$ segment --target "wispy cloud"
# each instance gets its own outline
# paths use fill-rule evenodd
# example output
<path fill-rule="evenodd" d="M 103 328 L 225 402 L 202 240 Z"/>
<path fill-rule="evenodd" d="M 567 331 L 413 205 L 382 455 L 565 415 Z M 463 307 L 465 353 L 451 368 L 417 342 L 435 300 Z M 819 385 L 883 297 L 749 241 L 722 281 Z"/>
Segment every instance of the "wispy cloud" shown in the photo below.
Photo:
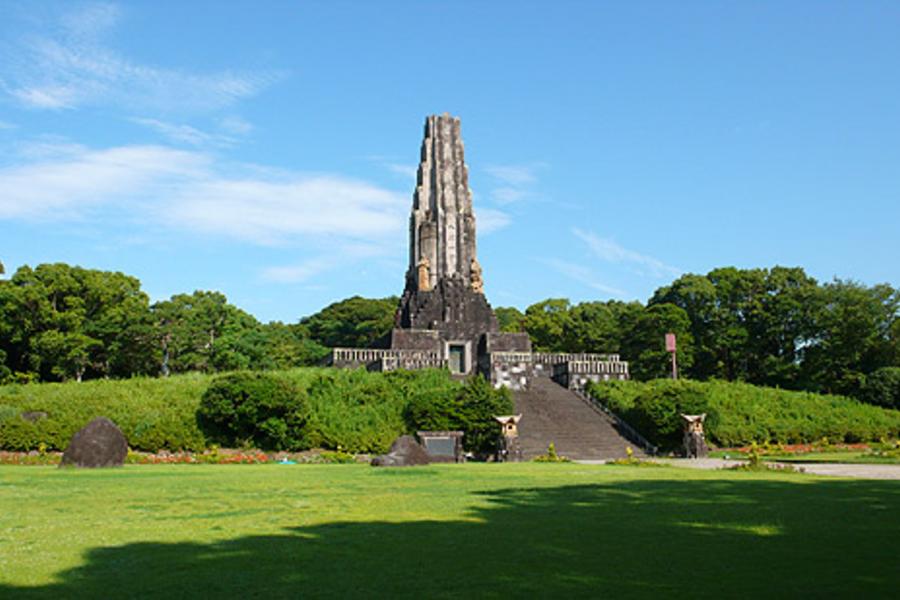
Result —
<path fill-rule="evenodd" d="M 409 179 L 411 184 L 414 184 L 417 173 L 417 167 L 409 164 L 387 163 L 385 166 L 392 172 L 405 178 Z"/>
<path fill-rule="evenodd" d="M 480 208 L 476 210 L 477 228 L 479 234 L 488 234 L 507 226 L 511 221 L 510 216 L 506 213 L 499 210 L 488 208 Z"/>
<path fill-rule="evenodd" d="M 15 129 L 16 125 L 4 121 L 0 121 L 0 130 L 8 130 Z"/>
<path fill-rule="evenodd" d="M 485 168 L 485 172 L 494 178 L 504 183 L 515 186 L 522 186 L 532 184 L 537 182 L 537 177 L 533 166 L 517 165 L 505 165 L 507 166 L 494 165 Z"/>
<path fill-rule="evenodd" d="M 141 118 L 135 117 L 130 120 L 159 134 L 171 142 L 178 144 L 185 144 L 197 147 L 228 147 L 233 146 L 238 142 L 236 135 L 204 131 L 191 125 L 174 123 L 152 118 Z M 236 128 L 237 124 L 228 124 L 229 129 Z M 247 125 L 247 131 L 251 130 L 252 126 Z"/>
<path fill-rule="evenodd" d="M 336 236 L 345 240 L 382 241 L 402 235 L 407 202 L 404 195 L 365 182 L 334 175 L 310 175 L 293 172 L 277 172 L 248 165 L 218 165 L 210 154 L 161 146 L 127 146 L 98 150 L 62 143 L 56 148 L 47 143 L 25 150 L 23 163 L 0 169 L 0 219 L 57 220 L 83 218 L 97 207 L 125 210 L 134 215 L 171 228 L 235 238 L 264 245 L 306 241 L 306 236 Z"/>
<path fill-rule="evenodd" d="M 216 175 L 190 183 L 174 195 L 175 199 L 161 215 L 170 225 L 213 234 L 223 233 L 258 244 L 279 244 L 304 235 L 333 235 L 364 238 L 401 233 L 406 200 L 403 196 L 368 183 L 335 176 L 309 176 L 293 175 L 287 180 L 269 180 L 249 177 L 240 178 Z"/>
<path fill-rule="evenodd" d="M 587 267 L 582 264 L 551 258 L 549 259 L 541 259 L 541 262 L 563 275 L 580 283 L 594 290 L 614 297 L 623 298 L 627 296 L 626 292 L 614 287 L 609 286 L 600 281 L 594 273 Z"/>
<path fill-rule="evenodd" d="M 612 239 L 598 236 L 574 227 L 573 234 L 584 242 L 594 257 L 609 263 L 626 265 L 639 275 L 647 275 L 658 278 L 669 276 L 678 276 L 682 274 L 682 269 L 669 265 L 654 257 L 625 248 Z"/>
<path fill-rule="evenodd" d="M 265 268 L 261 273 L 261 279 L 268 282 L 279 283 L 302 283 L 318 275 L 331 269 L 336 265 L 335 258 L 324 256 L 314 258 L 305 260 L 293 265 L 283 266 L 274 266 Z"/>
<path fill-rule="evenodd" d="M 121 13 L 116 5 L 100 3 L 65 13 L 53 24 L 49 23 L 40 31 L 24 35 L 15 42 L 12 51 L 6 53 L 0 63 L 0 76 L 5 91 L 22 105 L 37 109 L 69 109 L 87 105 L 116 105 L 132 109 L 152 109 L 198 111 L 223 108 L 255 94 L 279 78 L 279 73 L 272 71 L 250 73 L 228 72 L 202 74 L 138 63 L 102 44 L 102 37 L 120 21 Z"/>
<path fill-rule="evenodd" d="M 349 243 L 343 244 L 329 253 L 301 260 L 292 264 L 266 267 L 260 272 L 260 278 L 264 281 L 276 283 L 303 283 L 322 273 L 332 270 L 343 265 L 351 264 L 359 259 L 366 259 L 384 254 L 386 249 L 382 246 L 370 244 Z"/>
<path fill-rule="evenodd" d="M 533 194 L 533 187 L 538 183 L 537 170 L 545 166 L 542 162 L 528 165 L 497 165 L 489 166 L 484 169 L 485 173 L 493 180 L 494 186 L 491 190 L 489 195 L 497 204 L 504 205 L 519 201 Z"/>
<path fill-rule="evenodd" d="M 91 150 L 77 145 L 41 143 L 24 148 L 23 156 L 33 159 L 25 164 L 0 169 L 0 189 L 5 190 L 0 196 L 0 219 L 59 220 L 79 218 L 98 205 L 128 202 L 135 203 L 174 186 L 180 186 L 204 176 L 208 169 L 208 159 L 203 155 L 156 146 L 129 146 L 98 150 Z"/>

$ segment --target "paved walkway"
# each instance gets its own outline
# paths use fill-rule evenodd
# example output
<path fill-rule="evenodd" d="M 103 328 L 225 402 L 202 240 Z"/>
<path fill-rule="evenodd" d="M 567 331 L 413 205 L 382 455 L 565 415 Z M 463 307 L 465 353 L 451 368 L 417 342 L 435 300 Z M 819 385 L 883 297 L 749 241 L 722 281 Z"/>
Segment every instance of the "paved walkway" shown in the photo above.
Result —
<path fill-rule="evenodd" d="M 900 480 L 900 465 L 857 464 L 839 463 L 790 463 L 790 466 L 800 469 L 807 473 L 819 475 L 849 477 L 865 479 L 885 479 Z M 682 468 L 711 469 L 719 469 L 740 464 L 744 461 L 718 459 L 714 458 L 696 459 L 659 458 L 654 460 Z M 579 462 L 599 464 L 605 461 L 577 461 Z"/>
<path fill-rule="evenodd" d="M 868 479 L 895 479 L 900 480 L 900 465 L 857 464 L 841 463 L 789 463 L 793 467 L 804 470 L 804 472 L 818 475 L 850 477 Z M 704 459 L 658 459 L 663 462 L 679 467 L 707 469 L 717 469 L 740 464 L 744 461 L 708 458 Z"/>

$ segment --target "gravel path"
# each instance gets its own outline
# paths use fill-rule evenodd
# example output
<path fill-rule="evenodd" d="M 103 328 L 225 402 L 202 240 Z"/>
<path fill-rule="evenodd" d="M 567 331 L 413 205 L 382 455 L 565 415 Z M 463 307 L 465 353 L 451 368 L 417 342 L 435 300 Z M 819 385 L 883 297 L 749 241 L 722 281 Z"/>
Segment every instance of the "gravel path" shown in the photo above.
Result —
<path fill-rule="evenodd" d="M 804 472 L 819 475 L 849 477 L 867 479 L 889 479 L 900 480 L 900 465 L 857 464 L 839 463 L 790 463 L 791 467 L 802 468 Z M 708 458 L 704 459 L 655 459 L 675 466 L 687 468 L 710 469 L 717 469 L 740 464 L 742 461 Z"/>

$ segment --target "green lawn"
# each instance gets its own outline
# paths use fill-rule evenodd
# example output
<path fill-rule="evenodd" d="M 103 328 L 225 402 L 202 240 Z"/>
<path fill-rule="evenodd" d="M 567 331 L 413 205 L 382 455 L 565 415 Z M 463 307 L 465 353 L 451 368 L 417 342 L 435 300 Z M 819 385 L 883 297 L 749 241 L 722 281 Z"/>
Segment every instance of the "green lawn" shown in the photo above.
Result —
<path fill-rule="evenodd" d="M 829 479 L 789 473 L 702 472 L 688 469 L 587 466 L 575 464 L 451 465 L 383 471 L 362 465 L 269 465 L 249 466 L 128 466 L 117 470 L 82 471 L 37 467 L 0 467 L 0 597 L 31 598 L 205 597 L 209 598 L 348 597 L 680 597 L 895 597 L 900 585 L 900 482 Z"/>

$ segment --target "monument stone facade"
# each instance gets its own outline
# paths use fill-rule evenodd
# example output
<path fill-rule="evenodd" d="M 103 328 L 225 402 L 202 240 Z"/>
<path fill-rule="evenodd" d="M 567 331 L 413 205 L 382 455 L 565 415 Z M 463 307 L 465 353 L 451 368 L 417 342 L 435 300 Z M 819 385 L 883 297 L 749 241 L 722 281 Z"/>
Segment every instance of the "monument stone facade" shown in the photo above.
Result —
<path fill-rule="evenodd" d="M 614 355 L 533 353 L 527 333 L 500 333 L 497 320 L 485 296 L 483 274 L 477 257 L 476 224 L 461 133 L 460 119 L 446 114 L 427 116 L 409 224 L 409 260 L 404 289 L 395 317 L 395 328 L 376 347 L 367 349 L 335 348 L 330 356 L 330 364 L 340 367 L 362 367 L 380 371 L 434 367 L 448 368 L 455 375 L 483 374 L 496 386 L 525 389 L 532 377 L 545 375 L 571 388 L 582 387 L 587 380 L 627 378 L 627 364 Z"/>

